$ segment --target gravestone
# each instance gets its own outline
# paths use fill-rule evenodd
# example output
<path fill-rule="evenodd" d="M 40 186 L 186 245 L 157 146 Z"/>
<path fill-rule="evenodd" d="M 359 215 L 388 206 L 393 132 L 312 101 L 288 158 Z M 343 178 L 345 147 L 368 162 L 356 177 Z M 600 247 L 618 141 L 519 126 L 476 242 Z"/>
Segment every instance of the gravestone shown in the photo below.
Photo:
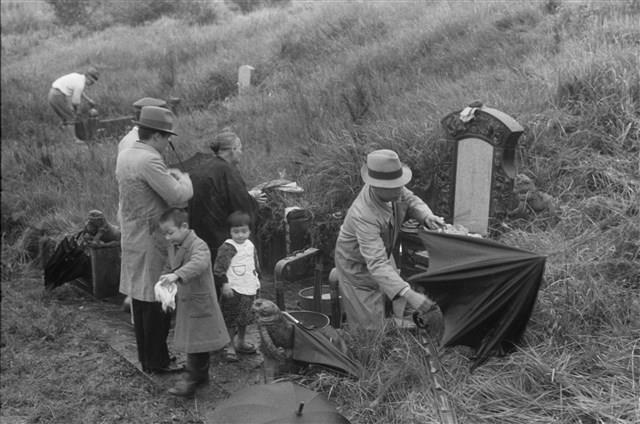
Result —
<path fill-rule="evenodd" d="M 238 70 L 238 89 L 240 94 L 248 88 L 251 87 L 251 78 L 252 72 L 256 69 L 249 65 L 241 65 Z"/>
<path fill-rule="evenodd" d="M 516 154 L 517 142 L 523 131 L 523 127 L 512 117 L 498 110 L 475 103 L 462 110 L 451 113 L 442 119 L 441 123 L 447 136 L 445 159 L 439 166 L 433 178 L 429 202 L 436 213 L 444 217 L 447 222 L 466 227 L 471 232 L 486 235 L 505 218 L 508 211 L 514 204 L 513 183 L 517 171 Z"/>

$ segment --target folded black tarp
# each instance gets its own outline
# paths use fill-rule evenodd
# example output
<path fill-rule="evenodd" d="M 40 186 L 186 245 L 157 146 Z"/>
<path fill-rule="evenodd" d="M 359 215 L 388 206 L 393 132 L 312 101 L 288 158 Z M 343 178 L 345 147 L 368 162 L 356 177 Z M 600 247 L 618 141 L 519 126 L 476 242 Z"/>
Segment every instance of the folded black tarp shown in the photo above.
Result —
<path fill-rule="evenodd" d="M 445 330 L 441 342 L 443 346 L 465 345 L 476 349 L 476 358 L 471 368 L 479 366 L 491 355 L 500 355 L 511 351 L 521 339 L 532 311 L 543 276 L 546 257 L 486 239 L 426 231 L 422 231 L 417 235 L 429 254 L 429 266 L 427 271 L 412 276 L 407 280 L 415 286 L 421 287 L 442 309 L 445 321 Z"/>

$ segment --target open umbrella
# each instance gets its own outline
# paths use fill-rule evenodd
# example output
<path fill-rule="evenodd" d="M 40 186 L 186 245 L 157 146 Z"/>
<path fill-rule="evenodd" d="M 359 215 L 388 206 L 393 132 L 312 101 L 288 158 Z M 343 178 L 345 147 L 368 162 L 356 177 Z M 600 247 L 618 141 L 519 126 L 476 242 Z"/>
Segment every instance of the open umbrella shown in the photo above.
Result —
<path fill-rule="evenodd" d="M 354 377 L 359 377 L 362 373 L 362 368 L 360 364 L 349 357 L 335 347 L 329 338 L 322 334 L 322 330 L 306 328 L 301 321 L 284 311 L 283 315 L 289 320 L 295 324 L 294 331 L 294 344 L 292 352 L 292 359 L 308 363 L 324 366 L 329 368 Z"/>
<path fill-rule="evenodd" d="M 298 424 L 349 424 L 348 420 L 336 411 L 335 406 L 322 394 L 305 388 L 291 382 L 280 382 L 276 383 L 251 386 L 237 392 L 217 406 L 213 412 L 207 415 L 207 424 L 281 424 L 293 423 Z"/>
<path fill-rule="evenodd" d="M 541 255 L 504 245 L 494 241 L 466 236 L 426 231 L 422 231 L 417 235 L 429 253 L 429 270 L 412 276 L 407 280 L 413 285 L 422 287 L 439 305 L 444 315 L 445 331 L 441 342 L 443 346 L 466 345 L 476 349 L 476 358 L 472 370 L 483 362 L 492 354 L 509 352 L 523 335 L 532 311 L 543 276 L 546 257 Z"/>

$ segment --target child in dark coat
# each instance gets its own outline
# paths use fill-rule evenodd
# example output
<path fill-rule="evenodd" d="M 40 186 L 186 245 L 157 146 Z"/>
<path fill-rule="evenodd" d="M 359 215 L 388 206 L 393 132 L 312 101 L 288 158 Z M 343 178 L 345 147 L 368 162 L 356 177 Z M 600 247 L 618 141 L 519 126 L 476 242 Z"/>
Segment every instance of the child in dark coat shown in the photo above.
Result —
<path fill-rule="evenodd" d="M 246 328 L 253 321 L 252 304 L 260 287 L 260 282 L 258 278 L 258 263 L 255 245 L 249 240 L 251 219 L 248 213 L 237 211 L 229 215 L 230 237 L 219 247 L 214 266 L 214 278 L 222 291 L 221 302 L 222 312 L 229 332 L 232 339 L 225 350 L 226 361 L 238 361 L 237 353 L 249 354 L 256 353 L 256 347 L 245 340 Z M 234 336 L 237 336 L 237 343 L 233 341 Z"/>
<path fill-rule="evenodd" d="M 160 283 L 168 287 L 172 284 L 177 284 L 175 337 L 174 344 L 175 350 L 187 352 L 187 376 L 168 392 L 177 396 L 194 396 L 197 386 L 209 382 L 209 352 L 223 348 L 230 340 L 217 299 L 213 278 L 210 252 L 207 244 L 196 235 L 188 226 L 188 213 L 182 209 L 172 208 L 163 213 L 160 219 L 160 229 L 170 243 L 167 270 L 173 270 L 160 276 Z"/>

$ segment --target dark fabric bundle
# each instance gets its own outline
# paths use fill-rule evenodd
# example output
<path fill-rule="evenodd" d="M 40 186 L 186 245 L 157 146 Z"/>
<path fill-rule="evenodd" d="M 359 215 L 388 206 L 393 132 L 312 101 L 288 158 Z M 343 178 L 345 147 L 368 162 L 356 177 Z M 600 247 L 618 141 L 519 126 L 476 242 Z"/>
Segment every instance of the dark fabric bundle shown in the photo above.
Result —
<path fill-rule="evenodd" d="M 46 289 L 53 289 L 67 282 L 81 277 L 91 281 L 92 274 L 90 257 L 78 243 L 78 239 L 82 236 L 82 232 L 76 235 L 70 235 L 63 238 L 56 248 L 54 253 L 45 265 L 44 272 L 44 281 Z"/>

